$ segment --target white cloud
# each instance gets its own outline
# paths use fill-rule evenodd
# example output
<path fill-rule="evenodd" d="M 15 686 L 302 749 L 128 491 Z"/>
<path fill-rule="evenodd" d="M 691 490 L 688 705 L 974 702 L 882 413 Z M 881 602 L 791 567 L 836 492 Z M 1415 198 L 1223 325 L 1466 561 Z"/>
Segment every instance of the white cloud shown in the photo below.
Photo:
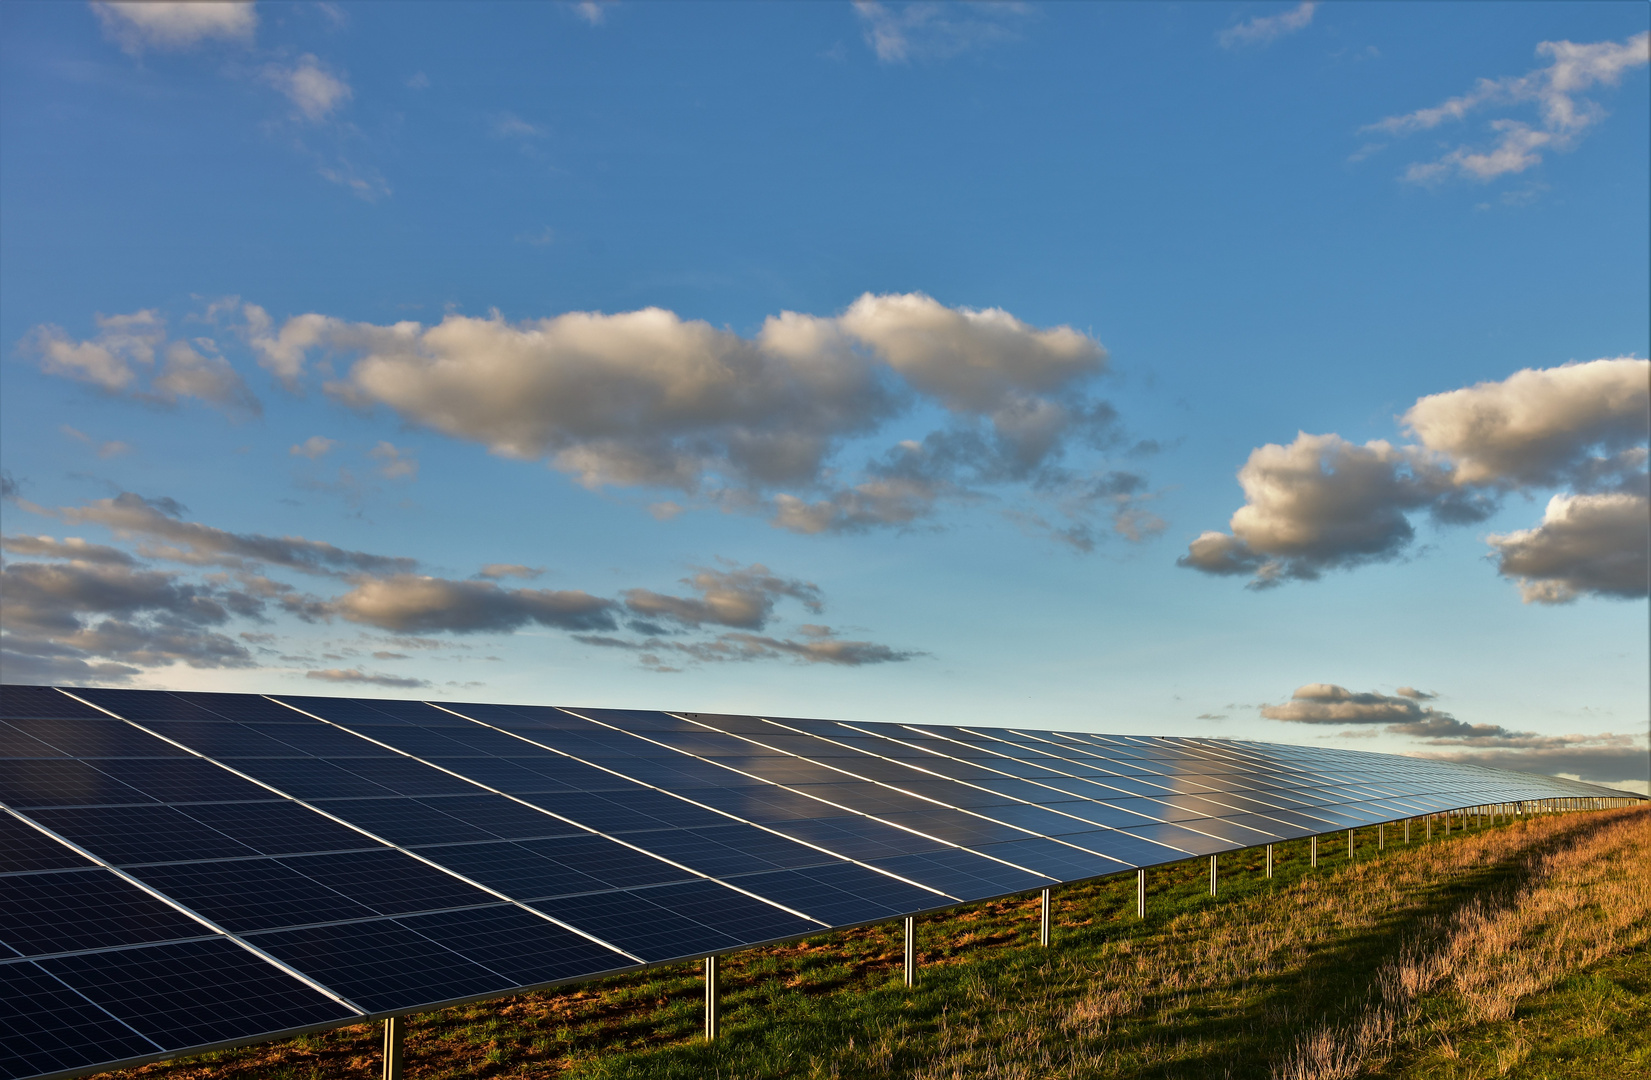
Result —
<path fill-rule="evenodd" d="M 605 20 L 607 8 L 617 0 L 579 0 L 570 6 L 575 14 L 592 26 L 601 25 Z"/>
<path fill-rule="evenodd" d="M 1238 476 L 1247 501 L 1231 518 L 1232 535 L 1207 532 L 1194 541 L 1180 564 L 1215 574 L 1255 574 L 1254 585 L 1266 586 L 1288 579 L 1314 579 L 1326 570 L 1394 557 L 1415 535 L 1406 513 L 1434 502 L 1446 484 L 1441 475 L 1413 453 L 1378 439 L 1359 447 L 1334 435 L 1300 434 L 1289 446 L 1271 444 L 1255 449 Z"/>
<path fill-rule="evenodd" d="M 27 556 L 63 559 L 89 563 L 135 566 L 137 562 L 128 553 L 108 546 L 89 543 L 82 538 L 72 537 L 59 541 L 50 536 L 10 535 L 0 538 L 0 544 L 6 552 Z"/>
<path fill-rule="evenodd" d="M 107 36 L 130 54 L 137 55 L 147 48 L 168 51 L 186 50 L 210 38 L 251 43 L 257 27 L 257 15 L 252 2 L 217 2 L 213 0 L 186 0 L 179 2 L 144 0 L 140 2 L 99 2 L 91 4 Z"/>
<path fill-rule="evenodd" d="M 1422 398 L 1401 418 L 1420 445 L 1397 446 L 1378 440 L 1357 447 L 1335 435 L 1300 434 L 1292 445 L 1258 447 L 1238 474 L 1247 502 L 1232 516 L 1229 533 L 1206 531 L 1194 540 L 1179 565 L 1218 575 L 1251 575 L 1254 588 L 1402 555 L 1415 535 L 1410 516 L 1424 510 L 1437 524 L 1469 524 L 1489 518 L 1503 493 L 1567 486 L 1574 492 L 1555 496 L 1539 528 L 1489 538 L 1506 576 L 1518 578 L 1527 601 L 1562 603 L 1583 595 L 1646 596 L 1648 418 L 1651 414 L 1651 361 L 1617 358 L 1516 373 L 1507 379 Z"/>
<path fill-rule="evenodd" d="M 1303 29 L 1311 23 L 1318 5 L 1312 0 L 1306 0 L 1287 11 L 1272 16 L 1257 16 L 1222 31 L 1217 35 L 1220 46 L 1228 49 L 1268 44 L 1279 38 Z"/>
<path fill-rule="evenodd" d="M 287 320 L 278 333 L 272 333 L 273 323 L 264 308 L 248 303 L 244 308 L 249 342 L 258 356 L 260 365 L 268 370 L 289 389 L 296 389 L 298 380 L 303 373 L 307 351 L 320 343 L 335 321 L 319 315 L 301 315 Z"/>
<path fill-rule="evenodd" d="M 327 119 L 353 96 L 353 91 L 343 77 L 327 70 L 314 54 L 304 54 L 294 65 L 270 64 L 263 69 L 263 79 L 285 95 L 297 108 L 300 114 L 309 122 L 317 123 Z"/>
<path fill-rule="evenodd" d="M 312 348 L 355 357 L 345 377 L 326 384 L 330 394 L 352 405 L 386 404 L 407 421 L 486 445 L 498 455 L 543 460 L 589 487 L 664 487 L 727 510 L 770 513 L 778 526 L 806 532 L 905 524 L 932 514 L 941 500 L 971 497 L 980 485 L 1024 484 L 1078 518 L 1100 504 L 1084 495 L 1095 479 L 1058 464 L 1067 453 L 1106 444 L 1116 424 L 1112 408 L 1088 396 L 1089 386 L 1106 368 L 1106 352 L 1093 338 L 1069 327 L 1036 328 L 999 309 L 952 308 L 917 293 L 861 297 L 836 317 L 781 312 L 748 337 L 658 308 L 614 314 L 578 312 L 519 323 L 452 315 L 436 325 L 349 323 L 318 314 L 297 315 L 274 334 L 268 315 L 248 304 L 249 337 L 267 365 L 295 386 Z M 951 419 L 921 439 L 904 439 L 854 476 L 833 459 L 850 440 L 874 434 L 917 402 L 936 405 Z M 1150 536 L 1157 525 L 1133 509 L 1125 535 Z"/>
<path fill-rule="evenodd" d="M 624 594 L 626 606 L 633 613 L 646 619 L 667 619 L 693 628 L 708 623 L 747 629 L 762 629 L 771 618 L 776 601 L 783 596 L 799 600 L 809 611 L 819 613 L 823 602 L 819 588 L 811 583 L 779 577 L 761 563 L 727 570 L 701 569 L 682 581 L 701 594 L 695 599 L 661 594 L 644 589 L 629 589 Z"/>
<path fill-rule="evenodd" d="M 288 452 L 294 456 L 302 456 L 314 461 L 324 456 L 339 445 L 337 441 L 318 435 L 309 438 L 302 443 L 293 445 Z"/>
<path fill-rule="evenodd" d="M 1536 123 L 1501 116 L 1488 125 L 1495 137 L 1487 147 L 1462 143 L 1435 160 L 1411 164 L 1403 175 L 1408 182 L 1432 183 L 1453 175 L 1483 182 L 1524 171 L 1540 163 L 1543 151 L 1573 151 L 1587 130 L 1602 121 L 1607 113 L 1598 103 L 1578 95 L 1598 85 L 1615 86 L 1626 72 L 1651 62 L 1651 33 L 1643 32 L 1623 41 L 1579 44 L 1567 41 L 1541 42 L 1536 51 L 1553 62 L 1523 76 L 1479 80 L 1472 91 L 1434 106 L 1388 117 L 1361 130 L 1398 137 L 1465 121 L 1471 114 L 1490 106 L 1531 105 L 1537 112 Z M 1356 156 L 1366 156 L 1380 147 L 1367 147 Z"/>
<path fill-rule="evenodd" d="M 1420 399 L 1403 415 L 1405 425 L 1425 447 L 1449 458 L 1455 469 L 1457 483 L 1517 486 L 1575 483 L 1614 469 L 1619 453 L 1645 441 L 1647 418 L 1651 413 L 1651 361 L 1622 357 L 1541 370 L 1525 369 L 1499 382 L 1489 382 Z"/>
<path fill-rule="evenodd" d="M 338 576 L 365 573 L 406 572 L 417 566 L 414 560 L 341 549 L 327 543 L 296 537 L 272 537 L 260 534 L 241 534 L 182 520 L 183 508 L 171 499 L 147 499 L 130 492 L 80 506 L 50 509 L 29 504 L 24 508 L 72 524 L 90 523 L 103 526 L 118 535 L 144 540 L 143 555 L 193 565 L 218 565 L 244 570 L 262 562 L 310 574 Z"/>
<path fill-rule="evenodd" d="M 1518 581 L 1523 599 L 1528 603 L 1561 604 L 1587 594 L 1628 599 L 1646 597 L 1651 586 L 1651 500 L 1638 493 L 1617 492 L 1603 494 L 1555 495 L 1548 504 L 1542 522 L 1534 528 L 1487 538 L 1499 557 L 1499 572 Z"/>
<path fill-rule="evenodd" d="M 378 473 L 385 478 L 393 480 L 411 480 L 417 477 L 419 464 L 409 451 L 398 448 L 387 441 L 380 441 L 369 453 L 369 457 L 378 462 Z"/>
<path fill-rule="evenodd" d="M 854 0 L 854 9 L 861 22 L 866 43 L 883 63 L 906 62 L 915 59 L 945 59 L 978 48 L 1016 38 L 1012 20 L 1025 16 L 1031 9 L 1024 3 L 948 3 L 922 2 L 902 3 Z"/>
<path fill-rule="evenodd" d="M 335 669 L 308 670 L 305 678 L 327 682 L 371 685 L 396 689 L 412 689 L 430 686 L 429 680 L 417 678 L 365 672 L 359 669 Z"/>
<path fill-rule="evenodd" d="M 130 314 L 94 317 L 99 331 L 95 338 L 76 342 L 60 326 L 38 325 L 27 339 L 27 347 L 39 357 L 42 372 L 93 385 L 104 392 L 154 404 L 175 404 L 182 398 L 195 398 L 229 413 L 241 412 L 261 414 L 261 404 L 209 337 L 168 342 L 165 321 L 154 310 L 144 309 Z"/>

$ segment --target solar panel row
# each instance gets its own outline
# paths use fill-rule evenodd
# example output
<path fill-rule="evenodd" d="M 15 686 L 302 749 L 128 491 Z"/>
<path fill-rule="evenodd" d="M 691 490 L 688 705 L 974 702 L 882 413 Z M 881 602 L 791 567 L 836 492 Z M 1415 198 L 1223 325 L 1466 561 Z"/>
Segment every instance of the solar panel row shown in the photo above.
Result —
<path fill-rule="evenodd" d="M 293 1032 L 714 953 L 1217 852 L 1478 804 L 1605 793 L 1586 784 L 1378 755 L 1224 741 L 523 706 L 5 686 L 0 707 L 0 1012 L 15 1020 L 0 1042 L 0 1077 L 68 1075 L 133 1060 Z"/>

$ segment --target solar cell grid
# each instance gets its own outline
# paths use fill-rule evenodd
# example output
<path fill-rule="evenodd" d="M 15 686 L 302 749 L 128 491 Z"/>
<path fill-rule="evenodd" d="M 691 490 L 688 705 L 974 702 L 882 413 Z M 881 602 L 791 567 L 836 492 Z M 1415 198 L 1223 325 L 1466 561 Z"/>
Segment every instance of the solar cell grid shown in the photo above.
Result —
<path fill-rule="evenodd" d="M 29 825 L 0 811 L 0 874 L 19 873 L 90 866 L 91 862 L 62 844 Z"/>
<path fill-rule="evenodd" d="M 391 915 L 494 902 L 497 898 L 486 892 L 400 852 L 383 849 L 377 851 L 284 857 L 281 861 L 284 865 L 381 914 Z"/>
<path fill-rule="evenodd" d="M 0 964 L 0 1015 L 6 1016 L 6 1033 L 0 1040 L 0 1076 L 25 1077 L 75 1069 L 156 1053 L 163 1049 L 33 963 Z"/>
<path fill-rule="evenodd" d="M 122 721 L 104 717 L 94 719 L 70 718 L 37 719 L 25 721 L 27 734 L 34 739 L 49 744 L 56 752 L 73 757 L 97 759 L 127 757 L 154 758 L 188 758 L 187 752 L 177 748 Z"/>
<path fill-rule="evenodd" d="M 22 956 L 35 956 L 196 937 L 210 933 L 209 929 L 100 867 L 47 873 L 0 875 L 0 939 Z"/>
<path fill-rule="evenodd" d="M 318 979 L 367 1012 L 391 1011 L 495 993 L 513 985 L 510 979 L 393 920 L 358 922 L 248 935 L 249 942 Z"/>
<path fill-rule="evenodd" d="M 409 917 L 397 920 L 404 926 L 469 959 L 499 973 L 514 984 L 527 986 L 580 977 L 631 965 L 632 961 L 622 954 L 510 905 Z"/>
<path fill-rule="evenodd" d="M 273 855 L 382 848 L 381 844 L 296 803 L 264 803 L 192 804 L 184 812 L 187 816 L 228 836 L 259 853 Z"/>
<path fill-rule="evenodd" d="M 0 719 L 16 719 L 62 717 L 101 717 L 105 714 L 64 694 L 53 688 L 7 684 L 0 684 Z"/>
<path fill-rule="evenodd" d="M 0 802 L 15 808 L 60 806 L 153 803 L 154 799 L 84 762 L 72 759 L 52 759 L 30 760 L 0 760 Z"/>
<path fill-rule="evenodd" d="M 9 723 L 0 723 L 0 758 L 37 758 L 68 757 L 65 752 Z"/>
<path fill-rule="evenodd" d="M 150 804 L 131 806 L 36 809 L 29 814 L 33 819 L 104 861 L 116 865 L 202 859 L 229 858 L 259 854 L 254 849 L 170 807 Z"/>
<path fill-rule="evenodd" d="M 232 861 L 180 863 L 134 868 L 131 875 L 172 897 L 233 933 L 372 917 L 380 914 L 284 864 L 268 857 Z"/>

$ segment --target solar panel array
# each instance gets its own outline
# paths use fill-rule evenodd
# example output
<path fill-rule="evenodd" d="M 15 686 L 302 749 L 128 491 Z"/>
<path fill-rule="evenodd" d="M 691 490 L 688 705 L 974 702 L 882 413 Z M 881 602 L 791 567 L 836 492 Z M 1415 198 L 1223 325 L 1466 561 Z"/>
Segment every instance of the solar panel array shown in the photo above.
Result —
<path fill-rule="evenodd" d="M 0 1077 L 68 1075 L 691 958 L 1239 848 L 1480 804 L 1622 793 L 1557 779 L 1368 753 L 1220 740 L 483 704 L 7 686 L 0 693 L 0 1050 Z"/>

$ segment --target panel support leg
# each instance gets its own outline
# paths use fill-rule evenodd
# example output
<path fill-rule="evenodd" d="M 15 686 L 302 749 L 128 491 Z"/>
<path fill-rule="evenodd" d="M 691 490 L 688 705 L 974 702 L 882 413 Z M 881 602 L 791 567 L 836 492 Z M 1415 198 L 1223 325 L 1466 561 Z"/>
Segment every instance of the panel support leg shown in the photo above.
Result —
<path fill-rule="evenodd" d="M 1426 826 L 1426 839 L 1431 840 L 1433 825 L 1433 814 L 1428 814 L 1425 820 Z"/>
<path fill-rule="evenodd" d="M 1316 868 L 1318 864 L 1318 838 L 1316 835 L 1310 838 L 1310 863 L 1311 867 Z"/>
<path fill-rule="evenodd" d="M 1385 846 L 1385 824 L 1378 824 L 1378 851 L 1384 850 Z"/>
<path fill-rule="evenodd" d="M 704 961 L 705 1001 L 705 1041 L 715 1041 L 719 1034 L 719 958 L 715 956 L 707 956 Z"/>
<path fill-rule="evenodd" d="M 915 934 L 915 917 L 909 916 L 904 919 L 904 983 L 907 988 L 915 987 L 916 963 Z"/>
<path fill-rule="evenodd" d="M 1404 822 L 1404 843 L 1408 845 L 1410 841 L 1410 834 L 1411 820 L 1407 818 Z"/>
<path fill-rule="evenodd" d="M 1266 877 L 1270 879 L 1274 876 L 1274 846 L 1270 843 L 1266 845 Z"/>
<path fill-rule="evenodd" d="M 1354 836 L 1355 830 L 1351 828 L 1347 830 L 1348 850 L 1348 856 L 1350 863 L 1354 858 Z"/>
<path fill-rule="evenodd" d="M 1209 890 L 1211 898 L 1217 896 L 1217 855 L 1210 855 Z"/>
<path fill-rule="evenodd" d="M 383 1022 L 383 1059 L 382 1080 L 402 1080 L 403 1072 L 403 1049 L 406 1018 L 398 1016 L 386 1018 Z"/>
<path fill-rule="evenodd" d="M 1039 945 L 1045 947 L 1049 947 L 1051 938 L 1052 901 L 1050 888 L 1041 889 Z"/>
<path fill-rule="evenodd" d="M 1139 919 L 1144 919 L 1146 915 L 1147 875 L 1147 871 L 1143 868 L 1138 870 L 1137 877 L 1137 914 Z"/>

